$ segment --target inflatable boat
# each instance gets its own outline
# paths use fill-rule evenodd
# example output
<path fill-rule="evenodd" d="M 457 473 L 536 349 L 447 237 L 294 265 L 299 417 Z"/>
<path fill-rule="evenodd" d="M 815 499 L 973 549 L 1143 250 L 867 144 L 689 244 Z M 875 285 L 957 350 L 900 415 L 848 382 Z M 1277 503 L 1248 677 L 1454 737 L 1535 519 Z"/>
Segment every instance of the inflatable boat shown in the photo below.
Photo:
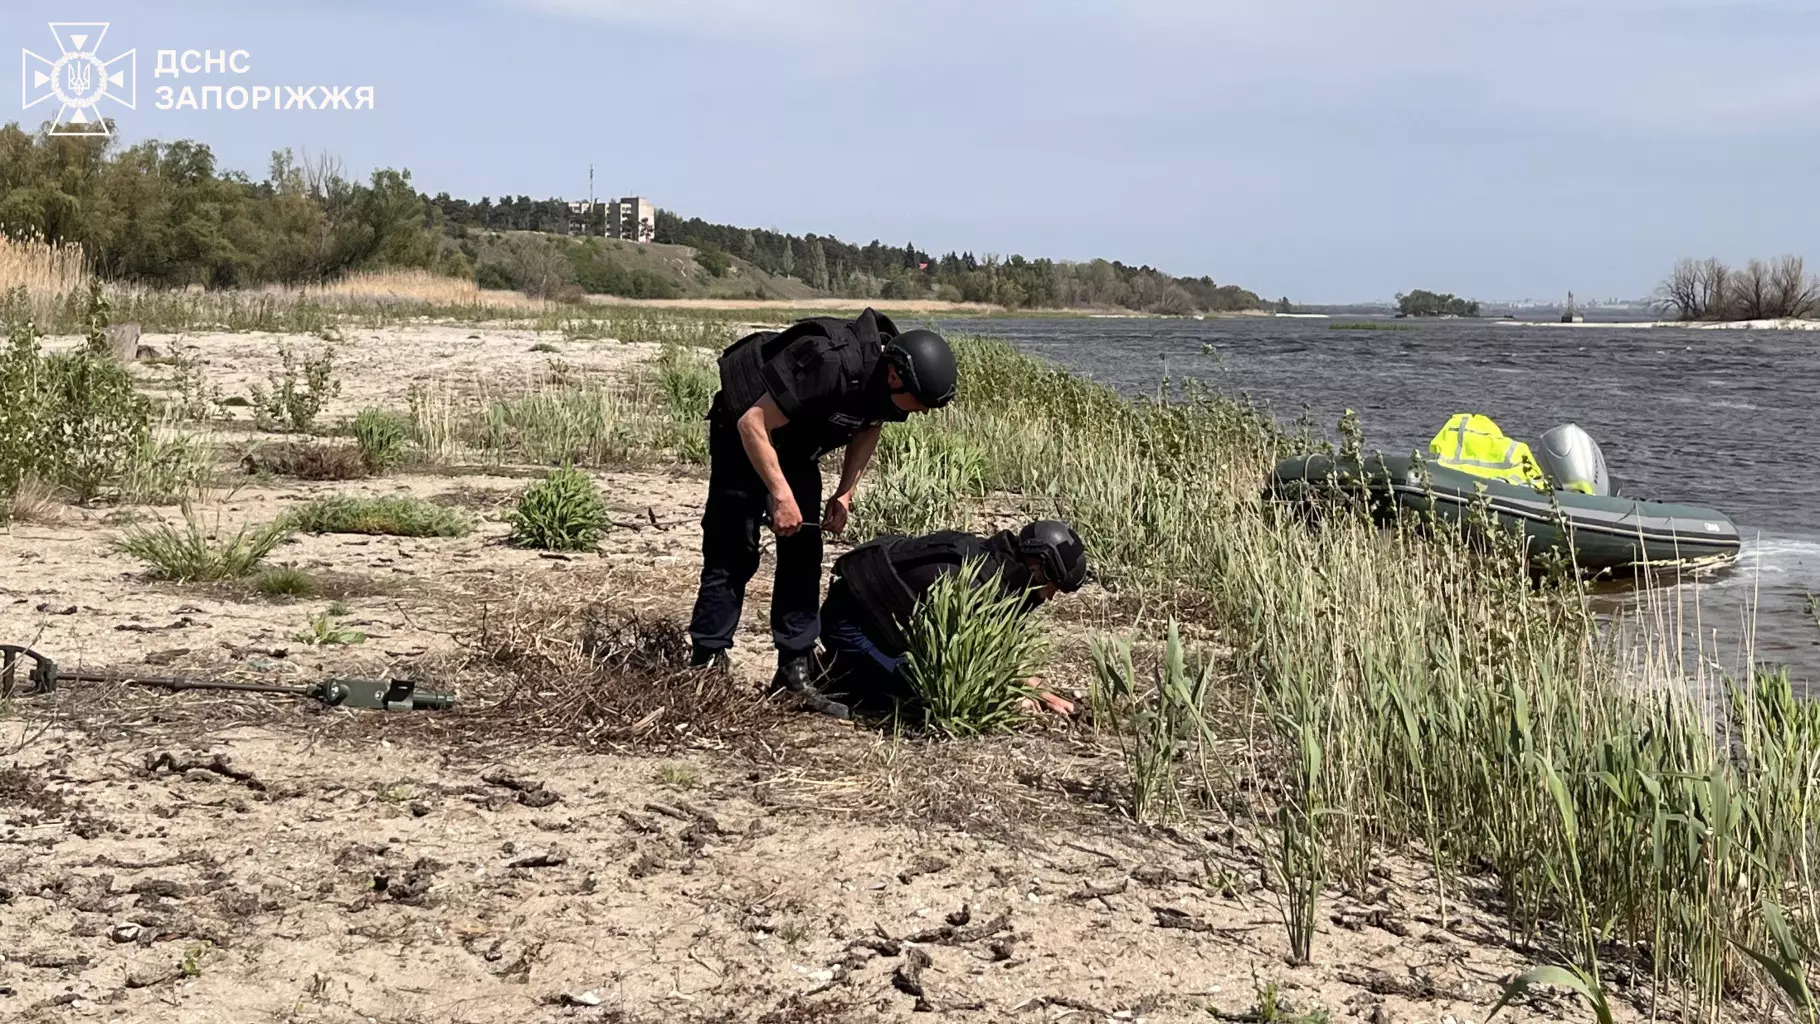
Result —
<path fill-rule="evenodd" d="M 1486 479 L 1425 460 L 1419 466 L 1412 457 L 1373 454 L 1360 459 L 1319 455 L 1291 458 L 1279 462 L 1265 491 L 1268 498 L 1306 506 L 1324 496 L 1365 495 L 1378 522 L 1392 522 L 1402 510 L 1453 524 L 1468 523 L 1477 504 L 1501 525 L 1520 527 L 1532 556 L 1545 551 L 1571 555 L 1581 572 L 1597 574 L 1636 570 L 1643 567 L 1720 565 L 1737 557 L 1741 543 L 1738 530 L 1727 514 L 1712 508 L 1560 489 L 1540 490 L 1530 486 Z"/>

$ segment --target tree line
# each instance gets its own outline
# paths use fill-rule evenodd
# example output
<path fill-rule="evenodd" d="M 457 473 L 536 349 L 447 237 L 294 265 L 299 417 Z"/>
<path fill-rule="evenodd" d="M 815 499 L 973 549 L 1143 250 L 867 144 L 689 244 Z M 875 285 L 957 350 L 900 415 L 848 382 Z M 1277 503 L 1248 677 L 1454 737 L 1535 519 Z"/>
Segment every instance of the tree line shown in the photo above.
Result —
<path fill-rule="evenodd" d="M 380 168 L 363 180 L 352 179 L 334 157 L 276 151 L 262 180 L 218 166 L 209 146 L 191 141 L 146 141 L 122 149 L 114 137 L 73 137 L 24 132 L 15 121 L 0 130 L 0 228 L 12 236 L 80 244 L 103 277 L 168 286 L 232 287 L 319 282 L 356 270 L 418 268 L 478 279 L 483 286 L 533 287 L 559 277 L 586 290 L 653 299 L 676 294 L 676 285 L 654 274 L 620 268 L 598 248 L 575 251 L 567 271 L 549 267 L 544 254 L 506 241 L 500 232 L 568 233 L 570 210 L 563 200 L 520 196 L 472 201 L 418 193 L 408 170 Z M 1262 308 L 1258 295 L 1236 286 L 1103 259 L 1080 263 L 951 252 L 937 256 L 914 245 L 852 244 L 827 235 L 798 235 L 715 224 L 658 210 L 655 240 L 695 247 L 702 267 L 722 277 L 735 256 L 773 275 L 795 278 L 820 291 L 853 298 L 935 298 L 996 304 L 1012 308 L 1108 306 L 1169 314 Z"/>
<path fill-rule="evenodd" d="M 1820 311 L 1820 282 L 1806 273 L 1802 256 L 1785 255 L 1770 263 L 1753 257 L 1743 268 L 1733 268 L 1717 258 L 1679 260 L 1669 277 L 1658 287 L 1657 309 L 1681 321 L 1807 318 Z"/>
<path fill-rule="evenodd" d="M 114 138 L 29 135 L 12 123 L 0 130 L 0 224 L 9 234 L 57 243 L 80 243 L 99 273 L 108 278 L 171 286 L 235 287 L 273 282 L 321 281 L 356 269 L 419 268 L 450 274 L 472 274 L 470 261 L 432 218 L 406 170 L 378 169 L 365 182 L 349 180 L 333 158 L 298 159 L 289 149 L 273 154 L 266 178 L 256 182 L 240 171 L 220 171 L 208 146 L 189 141 L 147 141 L 119 150 Z"/>
<path fill-rule="evenodd" d="M 819 290 L 855 297 L 930 298 L 998 304 L 1012 308 L 1110 306 L 1164 313 L 1212 312 L 1260 308 L 1264 304 L 1255 293 L 1235 286 L 1218 284 L 1209 277 L 1177 277 L 1153 268 L 1100 259 L 1082 263 L 954 251 L 937 257 L 912 242 L 899 247 L 874 240 L 862 246 L 827 235 L 798 235 L 683 218 L 660 207 L 656 214 L 655 240 L 733 255 L 773 275 L 794 277 Z"/>
<path fill-rule="evenodd" d="M 1480 314 L 1480 304 L 1475 300 L 1469 300 L 1446 293 L 1438 293 L 1417 289 L 1407 293 L 1399 293 L 1395 296 L 1399 316 L 1438 316 L 1445 315 L 1475 317 Z"/>

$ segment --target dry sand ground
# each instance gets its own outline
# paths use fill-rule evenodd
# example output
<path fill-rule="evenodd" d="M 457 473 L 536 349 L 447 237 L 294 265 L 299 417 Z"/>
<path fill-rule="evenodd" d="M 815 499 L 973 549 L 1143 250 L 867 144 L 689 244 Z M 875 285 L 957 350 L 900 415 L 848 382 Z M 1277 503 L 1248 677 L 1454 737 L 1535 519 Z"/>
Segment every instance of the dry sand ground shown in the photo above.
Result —
<path fill-rule="evenodd" d="M 270 560 L 315 569 L 344 596 L 367 642 L 325 650 L 290 639 L 327 600 L 265 600 L 240 587 L 148 584 L 135 563 L 106 549 L 120 514 L 83 511 L 0 535 L 0 640 L 29 643 L 71 665 L 289 681 L 426 668 L 463 693 L 462 710 L 408 714 L 324 709 L 310 702 L 72 684 L 53 695 L 16 698 L 0 719 L 0 1021 L 912 1021 L 921 1012 L 978 1021 L 1191 1021 L 1252 1010 L 1260 983 L 1278 983 L 1290 1007 L 1369 1021 L 1483 1021 L 1504 979 L 1524 963 L 1482 912 L 1455 904 L 1444 928 L 1420 869 L 1391 863 L 1370 892 L 1330 894 L 1320 913 L 1315 966 L 1291 967 L 1260 845 L 1231 829 L 1135 829 L 1112 808 L 1118 761 L 1082 727 L 1055 723 L 1013 740 L 948 744 L 898 742 L 878 731 L 771 708 L 748 736 L 698 736 L 668 723 L 644 740 L 585 750 L 519 729 L 486 708 L 501 682 L 465 652 L 476 638 L 529 606 L 604 603 L 654 616 L 686 613 L 699 549 L 700 473 L 656 470 L 598 473 L 620 524 L 595 555 L 553 558 L 505 547 L 498 513 L 524 478 L 493 473 L 407 475 L 338 485 L 250 483 L 204 509 L 227 524 L 268 519 L 287 503 L 322 492 L 421 494 L 488 518 L 464 539 L 298 537 Z M 442 327 L 354 333 L 334 417 L 366 404 L 400 405 L 410 384 L 440 381 L 461 390 L 536 378 L 546 364 L 529 333 Z M 231 394 L 277 364 L 273 337 L 209 335 L 146 343 L 196 345 Z M 767 557 L 747 605 L 735 673 L 755 691 L 766 673 Z M 574 343 L 561 358 L 607 374 L 650 352 L 613 343 Z M 1505 1011 L 1514 1020 L 1585 1014 L 1585 1008 L 1552 1000 Z M 1104 614 L 1106 595 L 1081 594 L 1075 618 Z"/>

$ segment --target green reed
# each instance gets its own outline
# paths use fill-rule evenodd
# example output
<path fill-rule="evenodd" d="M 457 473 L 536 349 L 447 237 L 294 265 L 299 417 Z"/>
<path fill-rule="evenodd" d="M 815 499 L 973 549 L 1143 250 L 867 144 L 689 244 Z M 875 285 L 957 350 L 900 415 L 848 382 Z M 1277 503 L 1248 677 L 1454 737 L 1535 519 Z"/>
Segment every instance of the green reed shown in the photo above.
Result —
<path fill-rule="evenodd" d="M 1660 671 L 1678 635 L 1645 617 L 1601 623 L 1574 584 L 1534 587 L 1511 537 L 1474 545 L 1411 523 L 1387 530 L 1342 513 L 1313 531 L 1270 510 L 1258 493 L 1270 465 L 1298 445 L 1251 408 L 1187 386 L 1135 402 L 992 341 L 960 339 L 963 390 L 954 410 L 930 421 L 984 450 L 986 487 L 1020 492 L 1033 511 L 1062 513 L 1084 536 L 1102 581 L 1209 614 L 1234 653 L 1229 667 L 1267 731 L 1247 767 L 1276 802 L 1258 813 L 1275 824 L 1278 884 L 1294 953 L 1313 956 L 1313 904 L 1327 880 L 1358 886 L 1385 855 L 1421 847 L 1442 884 L 1439 912 L 1469 874 L 1495 880 L 1514 938 L 1543 945 L 1598 985 L 1601 961 L 1629 960 L 1692 1010 L 1709 1011 L 1755 968 L 1735 947 L 1769 948 L 1763 899 L 1789 908 L 1789 933 L 1817 946 L 1811 823 L 1820 816 L 1820 709 L 1797 700 L 1785 674 L 1765 674 L 1728 684 L 1724 707 L 1702 705 L 1680 678 Z"/>

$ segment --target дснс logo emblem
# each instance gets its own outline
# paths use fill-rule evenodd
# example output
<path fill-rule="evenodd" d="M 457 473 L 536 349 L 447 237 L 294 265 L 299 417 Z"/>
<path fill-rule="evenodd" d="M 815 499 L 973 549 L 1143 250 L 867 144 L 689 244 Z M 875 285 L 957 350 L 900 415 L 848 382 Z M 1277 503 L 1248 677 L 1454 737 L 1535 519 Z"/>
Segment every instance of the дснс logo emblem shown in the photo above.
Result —
<path fill-rule="evenodd" d="M 29 109 L 53 98 L 61 104 L 49 130 L 51 135 L 105 136 L 112 133 L 98 109 L 103 100 L 111 100 L 133 110 L 136 97 L 136 50 L 129 50 L 105 62 L 97 55 L 110 23 L 50 23 L 49 27 L 61 50 L 57 58 L 46 58 L 26 49 L 22 51 L 22 108 Z"/>

